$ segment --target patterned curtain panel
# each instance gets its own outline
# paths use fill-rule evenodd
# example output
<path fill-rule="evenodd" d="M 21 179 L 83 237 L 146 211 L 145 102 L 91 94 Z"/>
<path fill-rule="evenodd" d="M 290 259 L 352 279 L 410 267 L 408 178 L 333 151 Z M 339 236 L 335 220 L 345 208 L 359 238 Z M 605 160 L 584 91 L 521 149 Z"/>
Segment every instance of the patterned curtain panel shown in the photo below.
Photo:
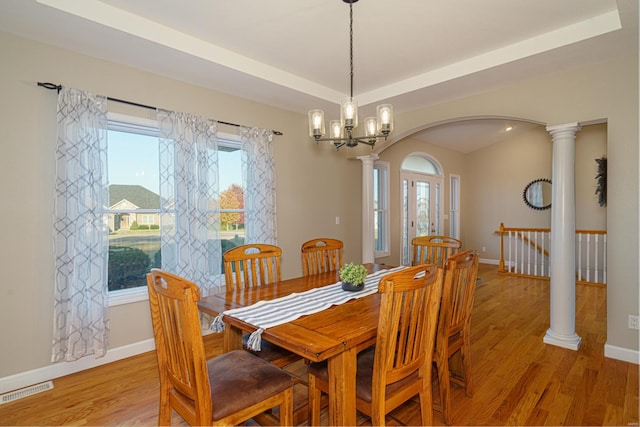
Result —
<path fill-rule="evenodd" d="M 219 199 L 217 125 L 215 121 L 194 116 L 190 114 L 159 110 L 158 117 L 160 148 L 161 243 L 161 256 L 163 269 L 188 278 L 200 286 L 203 296 L 209 295 L 211 289 L 221 287 L 221 257 Z"/>
<path fill-rule="evenodd" d="M 54 220 L 55 286 L 52 362 L 76 360 L 84 356 L 94 354 L 96 358 L 105 355 L 108 344 L 109 319 L 107 281 L 108 241 L 108 228 L 104 223 L 103 210 L 108 204 L 107 168 L 107 102 L 105 98 L 74 89 L 64 88 L 59 92 L 57 117 L 58 129 L 56 153 L 56 169 Z"/>
<path fill-rule="evenodd" d="M 242 166 L 243 170 L 244 187 L 246 192 L 245 203 L 245 215 L 246 243 L 260 243 L 277 244 L 276 225 L 275 169 L 272 144 L 273 132 L 269 130 L 254 128 L 241 127 L 241 140 L 243 152 Z"/>

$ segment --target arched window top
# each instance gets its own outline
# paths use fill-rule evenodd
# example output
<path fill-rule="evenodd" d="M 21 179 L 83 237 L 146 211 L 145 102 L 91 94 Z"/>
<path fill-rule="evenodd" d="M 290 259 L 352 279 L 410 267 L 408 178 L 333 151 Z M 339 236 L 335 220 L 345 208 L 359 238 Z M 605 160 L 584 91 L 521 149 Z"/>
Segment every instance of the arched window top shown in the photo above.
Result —
<path fill-rule="evenodd" d="M 441 175 L 440 169 L 436 163 L 430 159 L 423 156 L 415 155 L 410 155 L 404 159 L 401 168 L 404 170 L 435 175 Z"/>

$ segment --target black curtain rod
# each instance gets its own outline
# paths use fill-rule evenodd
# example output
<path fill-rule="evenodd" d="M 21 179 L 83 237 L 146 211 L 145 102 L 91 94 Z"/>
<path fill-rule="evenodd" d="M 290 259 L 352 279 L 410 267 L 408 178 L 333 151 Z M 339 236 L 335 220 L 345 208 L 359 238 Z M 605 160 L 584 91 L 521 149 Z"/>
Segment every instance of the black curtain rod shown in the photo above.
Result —
<path fill-rule="evenodd" d="M 121 103 L 134 106 L 148 109 L 157 110 L 157 107 L 147 105 L 125 100 L 109 97 L 107 97 L 107 100 Z M 47 83 L 37 82 L 37 86 L 47 88 L 45 89 L 55 90 L 59 93 L 62 88 L 62 85 L 56 85 L 52 83 Z M 241 127 L 242 125 L 237 124 L 223 121 L 215 120 L 219 123 L 223 124 L 237 127 Z M 271 130 L 272 134 L 279 136 L 283 135 L 283 133 L 279 131 L 275 130 Z"/>

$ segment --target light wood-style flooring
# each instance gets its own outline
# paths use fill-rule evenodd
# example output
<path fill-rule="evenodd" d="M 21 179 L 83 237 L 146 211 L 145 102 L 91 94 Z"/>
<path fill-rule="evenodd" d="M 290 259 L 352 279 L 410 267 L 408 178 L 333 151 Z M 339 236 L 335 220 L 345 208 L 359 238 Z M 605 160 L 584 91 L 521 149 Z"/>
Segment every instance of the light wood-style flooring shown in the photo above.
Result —
<path fill-rule="evenodd" d="M 453 420 L 456 425 L 612 425 L 619 426 L 638 425 L 638 365 L 603 357 L 606 338 L 606 288 L 577 285 L 576 331 L 583 341 L 578 352 L 544 344 L 541 340 L 549 326 L 549 281 L 499 276 L 494 265 L 481 265 L 472 322 L 472 352 L 475 393 L 472 398 L 465 397 L 462 390 L 453 386 Z M 54 380 L 54 389 L 0 406 L 0 425 L 60 425 L 151 426 L 157 424 L 158 395 L 159 389 L 155 353 L 151 352 Z M 394 411 L 387 420 L 389 425 L 419 425 L 418 403 L 411 401 Z M 212 357 L 220 353 L 222 342 L 219 334 L 205 336 L 207 351 Z M 435 411 L 434 424 L 443 425 L 442 415 Z M 290 368 L 304 375 L 304 363 Z M 370 425 L 368 418 L 358 417 L 358 425 Z M 175 413 L 173 421 L 176 426 L 185 424 Z M 321 420 L 326 424 L 326 413 Z"/>

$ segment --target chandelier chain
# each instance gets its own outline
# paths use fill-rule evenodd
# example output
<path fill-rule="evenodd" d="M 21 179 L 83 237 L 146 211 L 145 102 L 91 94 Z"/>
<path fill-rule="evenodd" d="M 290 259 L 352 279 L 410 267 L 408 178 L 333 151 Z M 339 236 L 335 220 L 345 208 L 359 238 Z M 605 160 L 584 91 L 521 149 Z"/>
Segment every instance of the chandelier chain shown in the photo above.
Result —
<path fill-rule="evenodd" d="M 350 39 L 350 97 L 353 98 L 353 80 L 354 76 L 353 69 L 353 11 L 352 7 L 353 7 L 352 1 L 349 5 L 350 9 L 350 35 L 349 33 Z"/>

